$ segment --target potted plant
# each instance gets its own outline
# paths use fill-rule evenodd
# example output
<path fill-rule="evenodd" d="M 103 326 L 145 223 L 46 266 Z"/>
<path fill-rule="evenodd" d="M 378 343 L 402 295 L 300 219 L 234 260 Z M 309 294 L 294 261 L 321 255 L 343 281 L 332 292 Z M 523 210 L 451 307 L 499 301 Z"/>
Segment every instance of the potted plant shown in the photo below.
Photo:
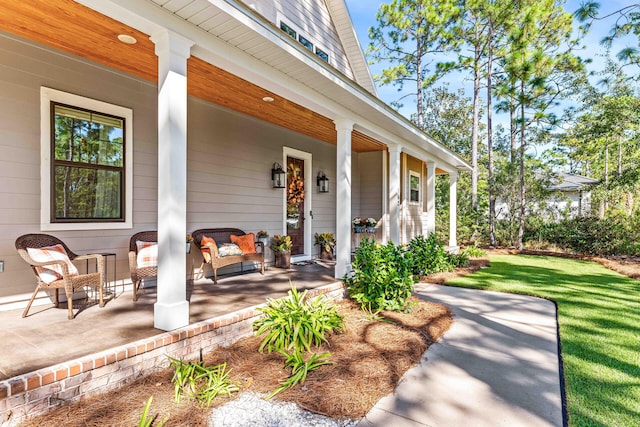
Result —
<path fill-rule="evenodd" d="M 193 241 L 194 240 L 191 234 L 187 233 L 186 236 L 186 253 L 188 254 L 190 253 L 191 245 L 191 244 Z"/>
<path fill-rule="evenodd" d="M 377 221 L 373 218 L 370 217 L 365 220 L 365 232 L 368 233 L 375 233 L 375 226 L 377 225 Z"/>
<path fill-rule="evenodd" d="M 274 253 L 275 257 L 275 266 L 279 268 L 290 268 L 291 251 L 293 244 L 289 235 L 279 235 L 277 234 L 273 236 L 272 241 L 270 248 Z"/>
<path fill-rule="evenodd" d="M 364 228 L 366 220 L 363 219 L 358 217 L 354 217 L 352 221 L 352 224 L 354 228 L 354 232 L 357 233 L 362 233 L 364 230 Z"/>
<path fill-rule="evenodd" d="M 256 233 L 256 237 L 258 241 L 262 242 L 264 246 L 264 248 L 267 248 L 268 246 L 268 239 L 269 235 L 268 232 L 264 231 L 265 230 L 261 230 Z"/>
<path fill-rule="evenodd" d="M 315 233 L 315 245 L 320 245 L 320 259 L 327 260 L 333 260 L 334 258 L 333 253 L 336 243 L 333 233 L 327 232 L 325 233 Z"/>

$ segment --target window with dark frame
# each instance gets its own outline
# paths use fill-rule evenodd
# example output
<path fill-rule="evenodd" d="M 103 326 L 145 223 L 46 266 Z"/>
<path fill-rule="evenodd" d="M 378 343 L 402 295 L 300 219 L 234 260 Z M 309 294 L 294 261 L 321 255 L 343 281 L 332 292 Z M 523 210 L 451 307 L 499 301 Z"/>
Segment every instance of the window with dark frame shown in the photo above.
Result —
<path fill-rule="evenodd" d="M 51 102 L 52 125 L 51 156 L 52 161 L 51 174 L 51 222 L 124 222 L 125 162 L 125 118 L 114 116 L 63 104 Z"/>

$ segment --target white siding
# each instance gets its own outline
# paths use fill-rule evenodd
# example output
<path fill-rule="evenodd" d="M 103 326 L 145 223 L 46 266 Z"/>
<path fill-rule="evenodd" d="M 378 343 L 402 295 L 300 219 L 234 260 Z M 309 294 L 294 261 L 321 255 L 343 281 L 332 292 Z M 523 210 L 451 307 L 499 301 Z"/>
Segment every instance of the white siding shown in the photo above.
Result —
<path fill-rule="evenodd" d="M 279 28 L 280 24 L 279 19 L 284 19 L 286 23 L 292 24 L 300 29 L 310 37 L 314 44 L 318 44 L 321 48 L 331 54 L 330 64 L 350 78 L 355 78 L 333 23 L 327 7 L 324 1 L 320 0 L 261 0 L 257 1 L 245 0 L 245 3 L 255 10 Z"/>

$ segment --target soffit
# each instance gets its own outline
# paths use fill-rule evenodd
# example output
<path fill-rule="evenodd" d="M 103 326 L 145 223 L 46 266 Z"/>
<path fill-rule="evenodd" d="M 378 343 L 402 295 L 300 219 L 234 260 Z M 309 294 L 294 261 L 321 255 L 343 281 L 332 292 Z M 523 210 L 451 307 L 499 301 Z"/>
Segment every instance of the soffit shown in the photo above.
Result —
<path fill-rule="evenodd" d="M 0 7 L 0 30 L 7 32 L 122 71 L 157 84 L 157 59 L 154 45 L 146 34 L 71 0 L 22 0 L 4 3 Z M 331 119 L 279 96 L 195 57 L 188 59 L 188 91 L 191 95 L 332 144 L 336 143 L 335 125 Z M 261 56 L 273 63 L 277 62 L 301 73 L 305 67 L 290 58 L 283 61 L 282 52 L 275 51 L 271 44 L 241 26 L 231 24 L 228 15 L 216 12 L 207 1 L 181 1 L 161 2 L 162 6 L 181 16 L 187 16 L 202 28 L 221 32 L 226 40 L 249 53 L 260 52 Z M 387 148 L 382 142 L 355 130 L 352 136 L 352 150 L 358 152 L 379 151 Z M 136 45 L 126 45 L 117 40 L 117 34 L 129 34 L 137 39 Z M 269 104 L 261 100 L 267 95 L 275 99 Z"/>

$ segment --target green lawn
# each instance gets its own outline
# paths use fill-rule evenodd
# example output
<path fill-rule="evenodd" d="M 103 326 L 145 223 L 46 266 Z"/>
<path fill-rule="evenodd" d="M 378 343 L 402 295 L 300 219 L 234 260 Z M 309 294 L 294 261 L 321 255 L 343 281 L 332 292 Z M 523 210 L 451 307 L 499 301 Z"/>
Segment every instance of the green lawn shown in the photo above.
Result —
<path fill-rule="evenodd" d="M 554 257 L 513 255 L 491 255 L 491 267 L 468 276 L 450 280 L 449 285 L 538 296 L 555 301 L 558 309 L 566 391 L 570 426 L 640 426 L 640 282 L 623 276 L 594 263 Z"/>

